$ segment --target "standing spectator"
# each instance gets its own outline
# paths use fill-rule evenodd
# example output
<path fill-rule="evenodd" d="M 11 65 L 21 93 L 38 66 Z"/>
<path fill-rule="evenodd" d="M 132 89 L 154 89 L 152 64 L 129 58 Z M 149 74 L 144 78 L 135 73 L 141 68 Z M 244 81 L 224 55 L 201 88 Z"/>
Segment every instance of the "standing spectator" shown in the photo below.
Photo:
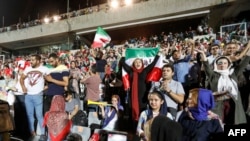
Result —
<path fill-rule="evenodd" d="M 138 58 L 137 58 L 133 61 L 132 66 L 129 66 L 125 61 L 125 49 L 123 48 L 122 57 L 120 62 L 125 71 L 129 74 L 129 78 L 131 83 L 130 85 L 131 87 L 130 101 L 132 113 L 132 121 L 133 121 L 135 126 L 136 126 L 139 119 L 139 114 L 144 110 L 147 108 L 147 100 L 148 92 L 150 88 L 150 83 L 146 82 L 146 79 L 147 75 L 153 68 L 157 62 L 159 58 L 160 52 L 155 57 L 151 64 L 150 64 L 146 67 L 145 67 L 142 59 Z"/>
<path fill-rule="evenodd" d="M 23 92 L 20 82 L 21 76 L 24 70 L 20 68 L 18 68 L 17 73 L 15 76 L 15 79 L 16 83 L 14 88 L 12 89 L 14 94 L 15 94 L 16 99 L 14 105 L 14 109 L 15 113 L 14 116 L 15 126 L 15 130 L 14 135 L 17 137 L 19 137 L 24 140 L 28 140 L 28 139 L 30 136 L 30 134 L 28 120 L 27 114 L 25 106 L 25 95 Z M 28 83 L 28 79 L 25 79 L 25 80 L 24 84 L 27 85 Z"/>
<path fill-rule="evenodd" d="M 46 137 L 44 136 L 45 132 L 45 130 L 42 125 L 43 123 L 43 92 L 45 84 L 45 80 L 44 77 L 48 72 L 48 68 L 44 67 L 41 63 L 41 56 L 37 55 L 32 55 L 31 58 L 31 67 L 26 68 L 23 73 L 20 80 L 20 83 L 22 87 L 23 92 L 27 94 L 25 97 L 25 105 L 27 113 L 29 125 L 29 128 L 32 136 L 35 136 L 36 134 L 34 127 L 35 118 L 34 117 L 34 109 L 35 111 L 36 117 L 41 130 L 41 134 L 40 139 L 44 140 Z M 27 78 L 29 82 L 25 84 L 23 80 Z"/>
<path fill-rule="evenodd" d="M 182 105 L 184 105 L 186 100 L 188 96 L 188 92 L 190 88 L 189 89 L 188 81 L 188 77 L 190 68 L 190 64 L 189 63 L 192 58 L 193 55 L 194 41 L 190 39 L 190 40 L 187 41 L 187 45 L 190 46 L 191 46 L 191 53 L 183 57 L 182 54 L 182 47 L 179 48 L 179 50 L 174 50 L 172 53 L 172 57 L 174 61 L 173 65 L 174 67 L 174 71 L 173 80 L 177 81 L 181 83 L 184 89 L 185 93 L 184 101 L 183 101 Z"/>
<path fill-rule="evenodd" d="M 205 72 L 209 79 L 209 85 L 215 96 L 216 106 L 214 110 L 215 113 L 218 114 L 224 124 L 237 124 L 246 123 L 246 117 L 245 112 L 244 112 L 240 93 L 238 89 L 238 83 L 237 85 L 238 80 L 237 77 L 245 68 L 249 62 L 250 58 L 250 42 L 249 42 L 246 48 L 247 52 L 246 51 L 246 55 L 239 65 L 235 66 L 233 71 L 231 70 L 232 64 L 231 60 L 228 57 L 224 56 L 219 57 L 215 60 L 214 65 L 214 70 L 212 69 L 208 63 L 206 56 L 204 52 L 200 51 L 202 54 L 202 59 L 204 67 Z"/>
<path fill-rule="evenodd" d="M 72 90 L 69 90 L 75 93 L 74 94 L 73 96 L 75 96 L 73 97 L 80 100 L 79 95 L 80 92 L 78 91 L 80 91 L 79 86 L 79 81 L 81 77 L 81 73 L 80 69 L 76 67 L 76 61 L 72 61 L 70 62 L 69 77 L 69 83 L 72 83 L 68 85 L 72 86 Z"/>
<path fill-rule="evenodd" d="M 98 51 L 95 58 L 96 62 L 96 70 L 99 75 L 101 79 L 102 80 L 103 80 L 105 73 L 105 66 L 107 65 L 107 61 L 103 58 L 103 54 L 102 51 Z"/>
<path fill-rule="evenodd" d="M 44 97 L 44 113 L 49 110 L 53 96 L 56 95 L 62 95 L 62 97 L 64 93 L 67 89 L 69 77 L 69 69 L 63 64 L 61 64 L 61 61 L 57 55 L 58 54 L 53 53 L 49 55 L 49 63 L 55 68 L 51 69 L 50 74 L 45 77 L 48 82 L 48 87 L 46 95 Z"/>
<path fill-rule="evenodd" d="M 100 101 L 100 97 L 99 93 L 100 95 L 99 87 L 102 81 L 101 80 L 99 75 L 97 74 L 96 69 L 96 65 L 93 65 L 90 67 L 89 74 L 85 75 L 83 79 L 80 82 L 84 84 L 86 88 L 86 94 L 85 101 L 91 100 L 92 101 Z M 92 110 L 91 107 L 90 109 Z M 95 108 L 94 110 L 96 110 Z"/>
<path fill-rule="evenodd" d="M 209 64 L 212 65 L 216 57 L 217 58 L 219 55 L 220 46 L 217 44 L 212 44 L 209 49 L 209 52 L 212 54 L 207 57 L 208 61 Z"/>

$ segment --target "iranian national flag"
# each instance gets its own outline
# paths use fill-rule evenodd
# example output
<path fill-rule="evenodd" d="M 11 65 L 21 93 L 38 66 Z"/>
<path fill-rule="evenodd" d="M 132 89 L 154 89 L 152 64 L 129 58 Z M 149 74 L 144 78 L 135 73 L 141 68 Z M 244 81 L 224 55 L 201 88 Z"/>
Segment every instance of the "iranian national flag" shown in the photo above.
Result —
<path fill-rule="evenodd" d="M 155 48 L 151 47 L 153 48 L 127 48 L 125 54 L 125 62 L 130 66 L 132 66 L 133 61 L 137 58 L 139 58 L 143 59 L 144 67 L 147 67 L 154 59 L 157 54 L 158 54 L 159 48 Z M 147 76 L 147 80 L 145 81 L 159 81 L 161 77 L 162 71 L 161 73 L 161 69 L 163 65 L 163 56 L 160 56 L 160 57 L 157 62 L 155 66 L 152 70 Z M 122 70 L 122 78 L 124 86 L 124 89 L 127 90 L 130 88 L 130 85 L 128 73 L 123 69 Z"/>
<path fill-rule="evenodd" d="M 92 48 L 96 48 L 105 47 L 111 40 L 111 38 L 106 32 L 103 28 L 99 27 L 98 26 L 94 39 L 93 44 L 91 46 Z"/>

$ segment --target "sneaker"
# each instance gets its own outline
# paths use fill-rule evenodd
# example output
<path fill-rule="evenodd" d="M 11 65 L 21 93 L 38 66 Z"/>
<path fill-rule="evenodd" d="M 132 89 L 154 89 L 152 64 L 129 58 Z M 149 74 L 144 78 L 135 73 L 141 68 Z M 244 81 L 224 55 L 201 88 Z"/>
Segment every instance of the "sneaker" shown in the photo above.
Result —
<path fill-rule="evenodd" d="M 40 135 L 39 141 L 47 141 L 47 136 L 43 135 Z"/>

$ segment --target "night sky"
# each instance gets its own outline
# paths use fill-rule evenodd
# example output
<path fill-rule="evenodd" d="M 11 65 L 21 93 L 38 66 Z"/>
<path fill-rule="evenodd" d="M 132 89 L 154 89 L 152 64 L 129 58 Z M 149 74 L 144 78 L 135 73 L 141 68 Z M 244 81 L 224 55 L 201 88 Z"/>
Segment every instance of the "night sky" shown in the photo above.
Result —
<path fill-rule="evenodd" d="M 66 13 L 67 9 L 67 0 L 0 0 L 0 17 L 1 15 L 0 22 L 0 27 L 2 27 L 4 22 L 4 26 L 6 26 L 18 23 L 21 19 L 21 22 L 26 22 L 30 20 L 38 19 L 39 18 L 37 17 L 42 18 L 46 15 L 52 16 L 53 15 L 58 13 L 63 14 L 61 13 Z M 69 0 L 69 4 L 70 10 L 71 11 L 79 9 L 79 7 L 82 8 L 93 5 L 93 6 L 98 4 L 99 3 L 104 3 L 108 0 Z"/>

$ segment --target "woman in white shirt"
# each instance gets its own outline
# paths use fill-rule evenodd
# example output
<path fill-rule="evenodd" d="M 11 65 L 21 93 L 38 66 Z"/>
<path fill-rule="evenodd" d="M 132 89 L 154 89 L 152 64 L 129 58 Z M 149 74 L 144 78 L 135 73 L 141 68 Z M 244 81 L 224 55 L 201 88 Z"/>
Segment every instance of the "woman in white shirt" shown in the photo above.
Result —
<path fill-rule="evenodd" d="M 124 110 L 123 106 L 120 105 L 120 97 L 117 95 L 112 95 L 111 100 L 112 106 L 107 106 L 106 105 L 105 110 L 103 105 L 100 105 L 101 111 L 102 111 L 103 123 L 101 128 L 105 130 L 110 130 L 108 131 L 117 130 L 118 126 L 118 123 L 117 122 L 120 116 L 119 116 L 122 111 Z"/>

